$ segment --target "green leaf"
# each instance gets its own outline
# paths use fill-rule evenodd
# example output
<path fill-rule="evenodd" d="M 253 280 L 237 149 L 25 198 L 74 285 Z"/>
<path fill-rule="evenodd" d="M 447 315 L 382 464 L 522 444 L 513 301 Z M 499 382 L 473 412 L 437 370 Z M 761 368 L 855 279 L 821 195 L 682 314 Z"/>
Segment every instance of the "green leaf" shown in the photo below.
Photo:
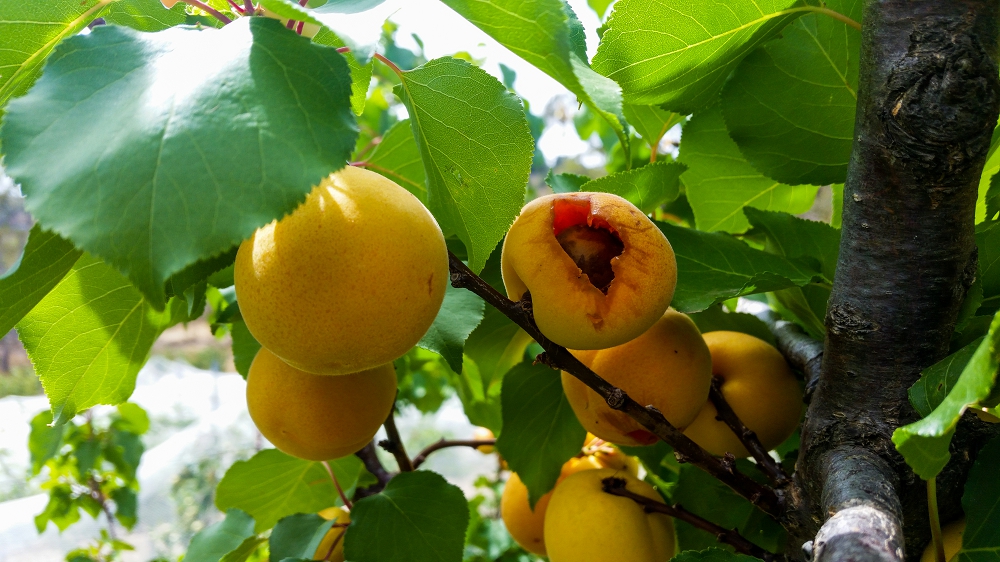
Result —
<path fill-rule="evenodd" d="M 825 223 L 802 219 L 786 213 L 765 211 L 749 207 L 744 209 L 744 213 L 756 232 L 762 233 L 766 238 L 765 250 L 783 256 L 789 259 L 808 258 L 815 260 L 827 281 L 832 282 L 839 254 L 841 231 Z"/>
<path fill-rule="evenodd" d="M 676 199 L 679 194 L 679 177 L 687 167 L 675 162 L 655 162 L 637 169 L 628 170 L 590 181 L 581 187 L 581 191 L 605 192 L 621 196 L 639 208 L 643 213 L 650 214 L 658 207 Z"/>
<path fill-rule="evenodd" d="M 181 295 L 198 284 L 206 281 L 216 273 L 233 265 L 239 248 L 238 244 L 218 254 L 198 261 L 170 277 L 167 282 L 167 294 L 171 296 L 176 295 Z"/>
<path fill-rule="evenodd" d="M 1000 211 L 1000 172 L 992 176 L 989 183 L 989 187 L 985 195 L 986 213 L 986 220 L 993 220 Z"/>
<path fill-rule="evenodd" d="M 707 231 L 722 230 L 730 232 L 742 232 L 749 226 L 741 210 L 746 206 L 768 210 L 800 213 L 809 209 L 815 199 L 817 188 L 813 186 L 788 186 L 766 177 L 752 167 L 744 158 L 728 133 L 720 110 L 717 105 L 694 116 L 685 126 L 680 149 L 679 161 L 689 166 L 681 178 L 687 189 L 687 196 L 696 218 L 698 228 Z"/>
<path fill-rule="evenodd" d="M 503 416 L 503 431 L 497 441 L 496 448 L 507 461 L 512 471 L 517 473 L 528 489 L 530 506 L 555 486 L 563 463 L 581 451 L 586 432 L 575 416 L 563 391 L 560 372 L 543 365 L 533 365 L 526 362 L 516 367 L 505 375 L 502 388 L 501 401 Z"/>
<path fill-rule="evenodd" d="M 673 491 L 671 499 L 679 506 L 727 529 L 737 529 L 741 535 L 757 545 L 773 552 L 781 552 L 785 546 L 786 534 L 780 525 L 729 488 L 700 469 L 689 465 L 681 465 L 679 480 Z M 676 520 L 679 550 L 703 549 L 718 544 L 716 536 Z M 748 460 L 739 460 L 740 468 L 746 474 L 755 474 L 756 470 Z"/>
<path fill-rule="evenodd" d="M 821 273 L 804 262 L 788 260 L 780 256 L 752 248 L 743 242 L 723 233 L 710 233 L 659 222 L 657 225 L 667 238 L 676 254 L 678 273 L 678 282 L 672 303 L 673 307 L 682 312 L 698 312 L 712 305 L 735 297 L 778 290 L 790 287 L 806 285 Z"/>
<path fill-rule="evenodd" d="M 568 173 L 555 174 L 551 168 L 547 174 L 544 181 L 551 188 L 554 193 L 562 193 L 577 192 L 581 190 L 582 186 L 591 180 L 591 177 Z"/>
<path fill-rule="evenodd" d="M 966 518 L 966 523 L 962 538 L 962 549 L 954 560 L 958 562 L 985 562 L 996 559 L 1000 553 L 1000 481 L 997 477 L 997 466 L 1000 466 L 1000 439 L 994 438 L 980 452 L 969 474 L 962 499 L 962 504 Z"/>
<path fill-rule="evenodd" d="M 434 321 L 417 345 L 422 348 L 438 353 L 446 360 L 454 372 L 462 372 L 463 348 L 468 337 L 483 319 L 485 304 L 483 300 L 470 291 L 453 287 L 448 285 L 443 303 Z"/>
<path fill-rule="evenodd" d="M 669 0 L 653 3 L 642 0 L 619 0 L 614 7 L 593 62 L 594 69 L 617 82 L 622 88 L 626 103 L 643 105 L 662 105 L 671 110 L 686 114 L 711 105 L 723 83 L 735 66 L 752 50 L 781 31 L 784 26 L 804 13 L 805 8 L 792 8 L 795 0 L 760 0 L 753 2 L 738 0 L 721 0 L 717 2 L 691 2 L 687 0 Z"/>
<path fill-rule="evenodd" d="M 226 512 L 226 516 L 224 520 L 209 526 L 197 533 L 192 539 L 184 558 L 185 562 L 218 562 L 228 553 L 236 549 L 247 539 L 254 535 L 254 519 L 248 514 L 238 509 L 231 509 Z"/>
<path fill-rule="evenodd" d="M 477 363 L 471 362 L 464 362 L 463 369 L 460 374 L 451 373 L 451 382 L 462 403 L 464 412 L 472 424 L 485 427 L 497 434 L 502 430 L 502 413 L 501 404 L 502 376 L 491 380 L 483 378 Z"/>
<path fill-rule="evenodd" d="M 658 441 L 654 444 L 647 446 L 618 446 L 626 455 L 638 457 L 648 473 L 655 475 L 661 482 L 674 483 L 678 480 L 680 472 L 680 464 L 676 459 L 673 449 L 663 441 Z M 660 488 L 661 495 L 669 496 L 668 489 Z"/>
<path fill-rule="evenodd" d="M 354 113 L 359 116 L 364 112 L 368 90 L 373 72 L 374 61 L 370 60 L 364 64 L 358 61 L 353 51 L 343 53 L 348 63 L 351 74 L 351 106 Z M 313 42 L 317 44 L 336 48 L 345 47 L 348 43 L 324 26 L 313 38 Z"/>
<path fill-rule="evenodd" d="M 187 266 L 235 246 L 260 226 L 291 211 L 323 177 L 345 165 L 358 133 L 350 107 L 350 77 L 344 58 L 333 49 L 315 45 L 269 18 L 242 18 L 221 29 L 172 28 L 158 33 L 141 33 L 116 26 L 104 26 L 62 42 L 34 88 L 27 95 L 11 101 L 0 133 L 6 154 L 7 173 L 22 185 L 28 210 L 41 223 L 124 272 L 158 310 L 165 305 L 164 281 Z"/>
<path fill-rule="evenodd" d="M 186 23 L 187 17 L 184 3 L 179 2 L 169 9 L 165 8 L 160 0 L 118 0 L 113 2 L 103 16 L 107 23 L 130 27 L 139 31 L 150 32 L 155 32 Z"/>
<path fill-rule="evenodd" d="M 6 334 L 62 280 L 83 253 L 70 243 L 52 232 L 43 231 L 37 223 L 30 231 L 23 255 L 11 269 L 0 277 L 0 333 Z"/>
<path fill-rule="evenodd" d="M 446 232 L 456 234 L 466 246 L 470 269 L 479 272 L 520 211 L 531 166 L 534 144 L 520 100 L 493 77 L 481 69 L 459 59 L 441 58 L 401 74 L 402 84 L 394 90 L 405 104 L 411 117 L 410 122 L 427 176 L 428 191 L 427 198 L 428 207 Z"/>
<path fill-rule="evenodd" d="M 752 166 L 770 178 L 790 185 L 807 184 L 822 185 L 845 182 L 852 147 L 858 84 L 858 67 L 860 56 L 860 31 L 824 14 L 809 14 L 794 21 L 782 31 L 781 36 L 765 43 L 748 55 L 736 69 L 722 91 L 721 104 L 730 135 Z M 825 3 L 826 7 L 860 22 L 863 5 L 862 0 L 832 0 Z"/>
<path fill-rule="evenodd" d="M 131 402 L 127 402 L 118 405 L 117 410 L 117 415 L 112 425 L 116 430 L 129 432 L 138 435 L 144 434 L 149 430 L 150 422 L 147 412 L 139 405 Z"/>
<path fill-rule="evenodd" d="M 672 558 L 670 562 L 753 562 L 759 559 L 747 555 L 734 553 L 720 548 L 709 548 L 699 551 L 687 550 Z"/>
<path fill-rule="evenodd" d="M 87 408 L 99 404 L 118 404 L 128 399 L 134 389 L 136 375 L 145 361 L 153 343 L 162 331 L 186 316 L 186 306 L 183 301 L 173 300 L 165 311 L 158 313 L 132 285 L 110 266 L 91 256 L 85 254 L 51 292 L 18 323 L 18 332 L 49 400 L 57 423 L 64 423 Z"/>
<path fill-rule="evenodd" d="M 623 114 L 621 90 L 619 86 L 590 68 L 580 48 L 582 26 L 567 4 L 561 0 L 535 0 L 529 3 L 518 0 L 495 0 L 488 2 L 473 0 L 441 0 L 447 5 L 513 52 L 560 83 L 576 96 L 581 103 L 588 106 L 610 125 L 627 151 L 629 144 L 627 123 Z"/>
<path fill-rule="evenodd" d="M 752 314 L 726 311 L 721 305 L 713 305 L 703 311 L 689 314 L 690 318 L 694 321 L 700 332 L 704 333 L 712 331 L 732 331 L 745 333 L 766 341 L 771 345 L 775 345 L 773 334 L 765 323 Z"/>
<path fill-rule="evenodd" d="M 466 528 L 469 520 L 468 505 L 461 490 L 445 481 L 440 475 L 432 472 L 418 471 L 397 474 L 381 493 L 362 499 L 354 504 L 351 524 L 345 536 L 345 558 L 354 562 L 461 562 Z"/>
<path fill-rule="evenodd" d="M 335 34 L 342 43 L 336 46 L 346 46 L 361 65 L 369 63 L 380 36 L 381 29 L 370 24 L 372 18 L 364 16 L 359 19 L 350 15 L 373 8 L 380 4 L 385 0 L 331 0 L 316 8 L 304 7 L 290 0 L 261 0 L 261 5 L 281 17 L 318 25 Z M 388 11 L 383 11 L 384 15 L 389 16 Z"/>
<path fill-rule="evenodd" d="M 54 425 L 52 414 L 48 409 L 36 415 L 30 422 L 31 429 L 28 442 L 28 448 L 31 456 L 32 470 L 32 475 L 35 476 L 39 474 L 42 468 L 49 459 L 54 458 L 62 447 L 66 424 Z"/>
<path fill-rule="evenodd" d="M 426 177 L 420 151 L 416 143 L 409 119 L 395 123 L 383 136 L 381 141 L 367 160 L 362 164 L 365 168 L 378 173 L 394 181 L 409 191 L 426 205 L 427 201 Z"/>
<path fill-rule="evenodd" d="M 607 11 L 607 9 L 615 0 L 588 0 L 588 5 L 595 11 L 599 18 L 603 18 Z"/>
<path fill-rule="evenodd" d="M 921 417 L 926 417 L 940 404 L 956 385 L 960 376 L 971 358 L 979 347 L 983 339 L 980 337 L 938 362 L 922 371 L 920 379 L 910 387 L 908 394 L 911 405 L 917 410 Z"/>
<path fill-rule="evenodd" d="M 222 511 L 234 508 L 242 509 L 255 518 L 257 532 L 261 532 L 274 526 L 280 518 L 297 513 L 314 513 L 338 503 L 339 497 L 336 488 L 321 463 L 294 458 L 275 449 L 267 449 L 257 453 L 251 459 L 234 463 L 217 486 L 215 504 Z M 347 495 L 351 495 L 364 466 L 357 457 L 352 455 L 335 460 L 327 461 Z"/>
<path fill-rule="evenodd" d="M 1000 127 L 994 128 L 994 130 L 987 156 L 981 176 L 978 192 L 979 196 L 977 201 L 976 214 L 976 223 L 990 219 L 987 216 L 987 197 L 992 181 L 993 176 L 1000 173 Z"/>
<path fill-rule="evenodd" d="M 109 495 L 115 504 L 115 517 L 122 525 L 131 530 L 137 521 L 137 508 L 138 498 L 136 492 L 130 488 L 124 487 L 117 488 Z"/>
<path fill-rule="evenodd" d="M 4 2 L 0 10 L 0 107 L 4 106 L 8 99 L 24 94 L 34 82 L 41 70 L 43 64 L 56 45 L 65 38 L 76 34 L 101 14 L 113 0 L 48 0 L 44 2 Z"/>
<path fill-rule="evenodd" d="M 311 559 L 327 531 L 331 528 L 334 521 L 329 521 L 314 513 L 290 515 L 278 521 L 271 533 L 269 540 L 269 552 L 271 561 L 276 562 L 291 558 L 300 558 Z"/>
<path fill-rule="evenodd" d="M 255 357 L 261 346 L 250 332 L 242 318 L 233 322 L 230 326 L 230 332 L 232 340 L 232 350 L 234 358 L 234 363 L 238 373 L 246 379 L 251 365 Z"/>
<path fill-rule="evenodd" d="M 677 113 L 666 111 L 656 106 L 650 105 L 644 105 L 624 104 L 624 114 L 628 121 L 650 146 L 657 145 L 666 132 L 676 125 L 685 121 L 686 116 Z"/>
<path fill-rule="evenodd" d="M 221 558 L 220 562 L 246 562 L 257 550 L 260 545 L 267 541 L 266 537 L 256 536 L 251 536 L 246 539 L 237 547 Z"/>
<path fill-rule="evenodd" d="M 523 360 L 525 349 L 532 340 L 527 334 L 502 313 L 492 307 L 486 307 L 483 320 L 466 341 L 465 352 L 478 366 L 480 375 L 487 386 L 491 386 L 493 381 L 497 380 L 513 367 Z"/>
<path fill-rule="evenodd" d="M 998 345 L 1000 341 L 1000 312 L 994 318 L 987 335 L 971 357 L 951 391 L 930 414 L 921 420 L 896 429 L 892 437 L 893 443 L 916 474 L 925 480 L 935 477 L 944 467 L 950 458 L 949 445 L 960 417 L 967 408 L 975 406 L 989 397 L 997 376 L 998 364 Z"/>
<path fill-rule="evenodd" d="M 976 241 L 979 252 L 979 273 L 976 277 L 982 281 L 983 302 L 982 306 L 991 313 L 1000 306 L 1000 221 L 992 221 L 976 225 Z"/>

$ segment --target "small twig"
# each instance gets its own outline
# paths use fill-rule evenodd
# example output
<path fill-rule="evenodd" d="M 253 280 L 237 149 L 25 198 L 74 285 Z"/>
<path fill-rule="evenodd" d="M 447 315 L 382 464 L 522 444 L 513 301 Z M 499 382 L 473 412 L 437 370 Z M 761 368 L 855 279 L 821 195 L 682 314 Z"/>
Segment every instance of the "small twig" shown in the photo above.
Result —
<path fill-rule="evenodd" d="M 244 8 L 246 12 L 246 13 L 251 15 L 255 13 L 256 10 L 254 6 L 253 0 L 244 0 Z"/>
<path fill-rule="evenodd" d="M 329 465 L 327 461 L 322 461 L 322 465 L 323 465 L 334 484 L 340 498 L 345 506 L 350 510 L 353 506 L 352 502 L 347 497 L 337 478 Z"/>
<path fill-rule="evenodd" d="M 610 494 L 631 499 L 643 507 L 647 513 L 661 513 L 685 522 L 697 528 L 715 535 L 719 542 L 732 546 L 737 552 L 753 556 L 769 562 L 777 560 L 779 556 L 766 550 L 751 542 L 734 529 L 727 529 L 709 521 L 677 505 L 668 505 L 630 491 L 626 488 L 626 480 L 614 477 L 602 479 L 603 491 Z"/>
<path fill-rule="evenodd" d="M 412 460 L 412 465 L 415 470 L 417 468 L 426 461 L 427 456 L 436 451 L 451 447 L 470 447 L 474 449 L 483 446 L 492 446 L 496 444 L 496 439 L 469 440 L 448 440 L 442 439 L 424 449 Z"/>
<path fill-rule="evenodd" d="M 329 561 L 331 556 L 339 543 L 343 538 L 346 533 L 346 529 L 338 535 L 332 542 L 330 547 L 328 551 L 322 560 Z M 341 526 L 338 524 L 334 524 L 331 528 Z"/>
<path fill-rule="evenodd" d="M 229 24 L 232 20 L 214 8 L 199 0 L 181 0 L 182 2 L 198 8 L 212 15 L 225 24 Z"/>
<path fill-rule="evenodd" d="M 108 535 L 112 540 L 116 540 L 115 522 L 114 517 L 107 502 L 107 498 L 100 489 L 100 486 L 95 479 L 91 476 L 88 481 L 88 486 L 90 490 L 90 495 L 100 506 L 108 521 Z"/>
<path fill-rule="evenodd" d="M 235 2 L 235 0 L 227 0 L 227 1 L 232 8 L 238 13 L 242 15 L 246 14 L 246 10 Z"/>
<path fill-rule="evenodd" d="M 409 472 L 415 468 L 406 453 L 394 421 L 395 408 L 392 409 L 384 424 L 388 438 L 379 442 L 379 446 L 394 456 L 402 472 Z"/>
<path fill-rule="evenodd" d="M 534 322 L 530 295 L 526 293 L 522 301 L 515 302 L 511 301 L 474 273 L 454 254 L 449 253 L 451 284 L 457 288 L 464 288 L 478 295 L 521 327 L 546 351 L 537 358 L 539 362 L 564 371 L 574 376 L 604 398 L 611 408 L 626 413 L 659 438 L 673 447 L 678 461 L 690 463 L 706 471 L 771 516 L 780 519 L 785 509 L 784 502 L 772 488 L 761 484 L 707 452 L 670 423 L 657 409 L 651 406 L 644 407 L 626 394 L 623 390 L 612 385 L 583 364 L 565 348 L 556 344 L 544 336 Z"/>
<path fill-rule="evenodd" d="M 756 434 L 745 425 L 725 399 L 721 389 L 723 381 L 720 377 L 714 376 L 710 389 L 709 399 L 716 408 L 717 412 L 717 419 L 724 422 L 736 435 L 747 450 L 755 460 L 761 470 L 775 486 L 783 486 L 789 482 L 788 476 L 782 468 L 769 453 L 767 449 L 762 445 Z"/>
<path fill-rule="evenodd" d="M 356 489 L 354 496 L 355 500 L 359 500 L 366 497 L 380 493 L 391 479 L 392 475 L 383 466 L 378 458 L 375 443 L 373 441 L 354 454 L 362 461 L 366 468 L 376 479 L 377 483 L 369 487 Z"/>

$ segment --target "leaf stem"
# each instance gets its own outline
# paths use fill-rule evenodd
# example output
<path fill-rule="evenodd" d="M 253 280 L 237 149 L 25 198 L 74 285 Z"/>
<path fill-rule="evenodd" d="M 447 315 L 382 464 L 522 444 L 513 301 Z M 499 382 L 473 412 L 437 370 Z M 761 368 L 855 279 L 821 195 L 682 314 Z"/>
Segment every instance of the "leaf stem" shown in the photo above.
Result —
<path fill-rule="evenodd" d="M 412 464 L 415 469 L 425 462 L 428 455 L 439 450 L 452 447 L 470 447 L 475 449 L 481 446 L 491 446 L 495 445 L 496 439 L 467 440 L 448 440 L 442 439 L 437 442 L 425 448 L 412 460 Z"/>
<path fill-rule="evenodd" d="M 185 3 L 198 8 L 212 15 L 225 24 L 230 24 L 232 20 L 214 8 L 199 0 L 180 0 Z"/>
<path fill-rule="evenodd" d="M 244 0 L 245 11 L 248 15 L 252 15 L 254 14 L 256 10 L 253 3 L 253 0 Z"/>
<path fill-rule="evenodd" d="M 373 57 L 390 67 L 390 68 L 402 81 L 403 77 L 403 71 L 396 65 L 391 61 L 384 56 L 376 52 Z"/>
<path fill-rule="evenodd" d="M 348 499 L 335 474 L 327 461 L 321 461 L 322 466 L 323 465 L 335 486 L 339 496 L 346 508 L 351 509 L 353 506 L 352 502 Z"/>
<path fill-rule="evenodd" d="M 945 555 L 944 546 L 937 502 L 936 485 L 936 478 L 932 478 L 927 481 L 927 487 L 928 509 L 932 536 L 932 540 L 935 550 L 936 562 L 946 562 Z"/>
<path fill-rule="evenodd" d="M 855 29 L 860 31 L 862 27 L 860 23 L 845 15 L 825 7 L 821 7 L 809 6 L 807 11 L 813 11 L 825 15 L 843 23 Z"/>

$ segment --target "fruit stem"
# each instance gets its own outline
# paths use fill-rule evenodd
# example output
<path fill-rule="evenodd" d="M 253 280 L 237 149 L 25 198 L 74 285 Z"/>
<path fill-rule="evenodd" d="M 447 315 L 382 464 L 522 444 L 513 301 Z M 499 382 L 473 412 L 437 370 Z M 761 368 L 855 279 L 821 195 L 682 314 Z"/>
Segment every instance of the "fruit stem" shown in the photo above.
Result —
<path fill-rule="evenodd" d="M 932 538 L 935 551 L 936 562 L 946 562 L 945 557 L 945 553 L 937 501 L 936 486 L 936 478 L 927 479 L 927 488 L 928 508 Z"/>
<path fill-rule="evenodd" d="M 335 486 L 339 496 L 345 506 L 350 510 L 353 506 L 352 502 L 348 499 L 335 474 L 327 461 L 321 461 L 322 466 L 323 465 Z"/>
<path fill-rule="evenodd" d="M 232 20 L 214 8 L 199 0 L 181 0 L 185 3 L 198 8 L 215 17 L 225 24 L 230 24 Z"/>
<path fill-rule="evenodd" d="M 737 552 L 756 557 L 769 562 L 775 561 L 781 557 L 758 546 L 747 539 L 734 529 L 727 529 L 703 518 L 687 510 L 676 504 L 670 505 L 641 495 L 630 491 L 626 488 L 627 482 L 623 478 L 609 477 L 602 480 L 602 490 L 609 494 L 631 499 L 643 507 L 646 513 L 661 513 L 685 522 L 697 528 L 715 535 L 719 542 L 732 546 Z"/>
<path fill-rule="evenodd" d="M 244 0 L 245 11 L 248 15 L 252 15 L 254 14 L 256 10 L 255 8 L 252 0 Z"/>
<path fill-rule="evenodd" d="M 417 468 L 426 461 L 427 456 L 436 451 L 447 448 L 454 447 L 470 447 L 474 449 L 483 446 L 492 446 L 496 444 L 496 439 L 467 440 L 448 440 L 442 439 L 422 450 L 412 461 L 413 469 Z"/>
<path fill-rule="evenodd" d="M 394 406 L 384 423 L 388 439 L 379 442 L 379 446 L 394 456 L 399 466 L 400 471 L 405 472 L 414 471 L 414 466 L 407 455 L 394 420 L 395 410 Z"/>
<path fill-rule="evenodd" d="M 716 419 L 724 422 L 736 435 L 747 450 L 755 460 L 758 467 L 768 478 L 772 484 L 779 487 L 789 483 L 788 476 L 777 461 L 771 456 L 766 448 L 761 443 L 755 433 L 744 424 L 726 400 L 721 390 L 723 379 L 714 375 L 710 389 L 709 398 L 717 410 Z"/>
<path fill-rule="evenodd" d="M 603 397 L 611 408 L 625 413 L 659 438 L 672 446 L 679 462 L 688 462 L 704 470 L 728 486 L 769 515 L 779 520 L 783 518 L 786 508 L 784 499 L 771 487 L 760 484 L 738 470 L 734 464 L 713 456 L 671 424 L 661 412 L 651 406 L 644 407 L 626 394 L 623 390 L 612 385 L 588 368 L 566 349 L 545 337 L 538 328 L 533 318 L 530 293 L 526 293 L 521 301 L 515 302 L 510 300 L 469 269 L 458 257 L 449 251 L 450 280 L 453 287 L 466 289 L 479 296 L 522 328 L 545 350 L 535 361 L 571 374 Z"/>

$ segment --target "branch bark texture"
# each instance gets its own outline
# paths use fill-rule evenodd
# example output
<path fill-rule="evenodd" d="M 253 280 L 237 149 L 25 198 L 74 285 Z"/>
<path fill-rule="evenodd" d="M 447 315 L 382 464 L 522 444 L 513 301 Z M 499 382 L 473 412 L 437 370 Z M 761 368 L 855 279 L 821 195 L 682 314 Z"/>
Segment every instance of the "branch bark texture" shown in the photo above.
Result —
<path fill-rule="evenodd" d="M 997 54 L 998 0 L 870 0 L 865 7 L 854 145 L 844 195 L 843 233 L 836 276 L 826 319 L 827 334 L 822 368 L 804 425 L 793 495 L 799 508 L 797 537 L 808 538 L 818 530 L 815 543 L 806 544 L 816 560 L 912 560 L 919 552 L 905 552 L 903 545 L 923 544 L 927 526 L 926 501 L 922 484 L 906 466 L 889 439 L 894 428 L 917 419 L 906 393 L 921 371 L 946 355 L 960 306 L 977 272 L 977 252 L 974 239 L 974 219 L 979 180 L 1000 106 Z"/>

